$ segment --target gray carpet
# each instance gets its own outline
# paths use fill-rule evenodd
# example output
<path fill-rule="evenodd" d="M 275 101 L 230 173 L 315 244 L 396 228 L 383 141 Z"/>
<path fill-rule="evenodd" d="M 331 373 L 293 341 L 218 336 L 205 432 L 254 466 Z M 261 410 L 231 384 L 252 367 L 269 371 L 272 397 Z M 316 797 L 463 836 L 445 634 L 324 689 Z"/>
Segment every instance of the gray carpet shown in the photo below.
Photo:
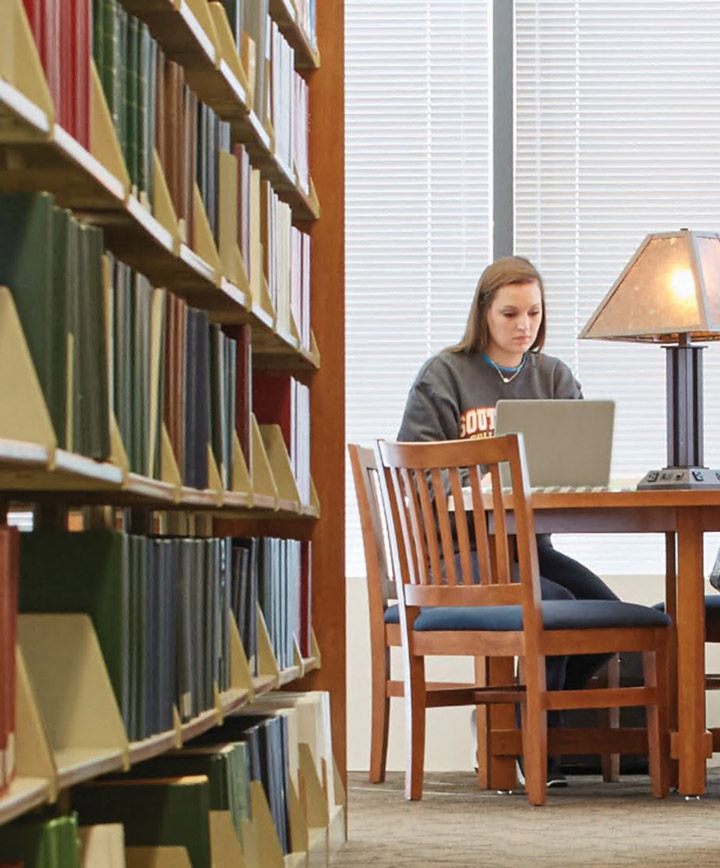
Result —
<path fill-rule="evenodd" d="M 568 789 L 549 791 L 547 806 L 531 808 L 522 792 L 503 796 L 478 790 L 474 776 L 469 773 L 427 774 L 423 801 L 410 804 L 403 797 L 403 775 L 390 773 L 385 784 L 370 785 L 365 774 L 351 773 L 349 781 L 349 841 L 333 861 L 335 868 L 439 865 L 448 866 L 532 866 L 536 868 L 561 868 L 649 866 L 673 866 L 679 868 L 720 865 L 720 769 L 709 772 L 709 794 L 699 801 L 686 801 L 674 793 L 663 802 L 651 798 L 648 777 L 626 776 L 617 784 L 604 784 L 599 778 L 572 777 Z"/>

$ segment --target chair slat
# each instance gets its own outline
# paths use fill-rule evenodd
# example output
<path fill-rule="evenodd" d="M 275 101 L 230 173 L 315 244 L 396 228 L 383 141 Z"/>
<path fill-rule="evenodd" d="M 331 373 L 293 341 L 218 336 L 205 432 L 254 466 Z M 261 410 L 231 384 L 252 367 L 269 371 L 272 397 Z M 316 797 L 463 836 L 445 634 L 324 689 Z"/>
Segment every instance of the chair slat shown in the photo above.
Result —
<path fill-rule="evenodd" d="M 506 517 L 502 494 L 502 489 L 499 464 L 492 464 L 491 469 L 493 516 L 495 524 L 495 546 L 497 581 L 504 582 L 510 582 L 509 559 Z"/>
<path fill-rule="evenodd" d="M 444 564 L 446 577 L 448 584 L 458 585 L 457 569 L 455 563 L 453 537 L 450 522 L 447 493 L 446 492 L 444 474 L 452 471 L 448 469 L 442 470 L 433 467 L 431 474 L 437 519 L 440 535 L 442 550 L 442 560 Z"/>
<path fill-rule="evenodd" d="M 450 474 L 450 487 L 455 509 L 455 525 L 458 543 L 462 584 L 475 584 L 471 554 L 470 539 L 468 529 L 468 517 L 465 509 L 460 474 L 457 469 L 451 469 Z"/>
<path fill-rule="evenodd" d="M 424 484 L 424 480 L 418 480 L 418 474 L 404 469 L 401 472 L 405 487 L 405 502 L 414 537 L 414 552 L 418 566 L 418 582 L 422 584 L 431 582 L 430 567 L 427 546 L 427 528 L 418 499 L 418 485 Z M 420 500 L 422 500 L 422 494 L 420 488 Z"/>
<path fill-rule="evenodd" d="M 487 529 L 486 515 L 481 485 L 482 473 L 480 467 L 475 466 L 469 469 L 469 478 L 472 496 L 473 520 L 477 557 L 479 580 L 480 584 L 487 584 L 491 582 L 492 575 L 489 544 Z"/>
<path fill-rule="evenodd" d="M 460 607 L 522 605 L 522 589 L 518 583 L 513 584 L 483 585 L 444 585 L 422 586 L 418 585 L 406 586 L 405 591 L 405 600 L 408 605 L 419 606 Z"/>
<path fill-rule="evenodd" d="M 417 474 L 418 480 L 418 488 L 424 525 L 427 530 L 426 535 L 431 574 L 439 583 L 442 575 L 442 567 L 437 535 L 435 531 L 435 515 L 432 500 L 429 489 L 426 473 L 423 471 Z"/>

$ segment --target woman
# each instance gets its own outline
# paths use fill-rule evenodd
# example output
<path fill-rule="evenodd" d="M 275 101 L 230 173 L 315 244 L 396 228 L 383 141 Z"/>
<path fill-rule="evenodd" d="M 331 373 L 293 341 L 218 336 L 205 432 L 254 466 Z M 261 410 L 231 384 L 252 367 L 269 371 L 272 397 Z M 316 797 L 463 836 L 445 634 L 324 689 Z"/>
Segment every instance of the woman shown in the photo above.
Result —
<path fill-rule="evenodd" d="M 546 330 L 544 291 L 541 276 L 529 261 L 521 257 L 504 257 L 487 266 L 478 283 L 462 341 L 430 358 L 422 367 L 410 391 L 398 437 L 402 441 L 433 441 L 451 439 L 476 439 L 494 436 L 495 428 L 495 405 L 499 399 L 582 398 L 581 388 L 570 370 L 562 361 L 542 353 Z M 583 599 L 618 600 L 616 596 L 601 579 L 581 564 L 554 549 L 549 534 L 537 537 L 542 599 Z M 581 689 L 607 658 L 598 655 L 547 658 L 547 680 L 549 689 Z M 551 764 L 547 784 L 562 785 L 564 779 Z M 548 716 L 549 725 L 559 725 L 560 714 L 551 712 Z"/>

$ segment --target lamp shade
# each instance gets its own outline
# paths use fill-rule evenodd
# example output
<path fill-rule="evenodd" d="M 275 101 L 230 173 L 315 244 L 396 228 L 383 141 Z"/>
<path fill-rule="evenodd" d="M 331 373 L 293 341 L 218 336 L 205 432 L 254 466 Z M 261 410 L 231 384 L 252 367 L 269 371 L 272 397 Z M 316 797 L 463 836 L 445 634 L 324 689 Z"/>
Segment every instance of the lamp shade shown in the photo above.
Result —
<path fill-rule="evenodd" d="M 720 340 L 720 234 L 682 229 L 676 232 L 651 234 L 646 237 L 620 276 L 580 333 L 581 338 L 671 343 L 679 341 L 681 335 L 700 340 Z"/>

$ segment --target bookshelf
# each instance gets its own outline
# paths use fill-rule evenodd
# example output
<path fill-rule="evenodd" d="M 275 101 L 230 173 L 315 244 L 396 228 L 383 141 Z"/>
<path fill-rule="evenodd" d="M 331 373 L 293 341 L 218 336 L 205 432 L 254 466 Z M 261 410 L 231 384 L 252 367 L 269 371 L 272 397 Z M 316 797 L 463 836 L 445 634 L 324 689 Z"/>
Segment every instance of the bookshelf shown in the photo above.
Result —
<path fill-rule="evenodd" d="M 312 124 L 308 179 L 278 153 L 278 132 L 254 110 L 252 57 L 237 48 L 222 3 L 203 0 L 120 0 L 122 8 L 148 27 L 165 57 L 181 66 L 187 87 L 226 124 L 231 145 L 242 144 L 262 183 L 288 211 L 290 223 L 312 236 L 312 333 L 307 341 L 294 314 L 282 319 L 266 278 L 252 277 L 231 232 L 213 223 L 197 183 L 190 192 L 194 221 L 181 217 L 157 149 L 151 156 L 152 196 L 134 182 L 103 89 L 102 70 L 90 65 L 88 139 L 83 145 L 61 125 L 22 0 L 8 0 L 0 18 L 0 193 L 51 194 L 55 208 L 68 209 L 79 224 L 101 228 L 106 253 L 224 327 L 249 327 L 254 368 L 292 376 L 309 387 L 312 425 L 310 496 L 303 495 L 281 428 L 250 417 L 251 468 L 236 435 L 229 445 L 233 470 L 221 466 L 208 442 L 207 485 L 188 485 L 174 444 L 161 418 L 154 472 L 140 472 L 111 408 L 108 453 L 100 460 L 65 447 L 55 431 L 44 392 L 11 291 L 0 287 L 0 366 L 13 388 L 0 388 L 0 518 L 16 504 L 33 504 L 36 516 L 66 524 L 68 512 L 88 531 L 99 522 L 140 521 L 151 533 L 178 534 L 187 541 L 232 536 L 274 536 L 312 542 L 312 641 L 303 650 L 297 642 L 281 668 L 261 610 L 257 608 L 257 669 L 250 664 L 235 618 L 228 619 L 226 672 L 221 689 L 215 679 L 211 704 L 190 717 L 175 710 L 171 727 L 132 741 L 106 666 L 106 654 L 93 620 L 86 614 L 21 614 L 16 666 L 16 777 L 0 798 L 0 828 L 34 808 L 58 800 L 66 806 L 74 790 L 109 772 L 118 773 L 174 751 L 222 726 L 242 710 L 272 709 L 273 697 L 286 697 L 293 720 L 296 691 L 329 692 L 334 756 L 303 740 L 293 742 L 298 761 L 288 769 L 292 851 L 283 853 L 262 783 L 251 782 L 252 822 L 245 831 L 244 865 L 268 866 L 325 864 L 344 839 L 345 717 L 344 658 L 343 315 L 342 4 L 317 4 L 317 47 L 304 29 L 294 0 L 270 0 L 270 17 L 295 53 L 295 68 L 308 76 Z M 212 845 L 232 854 L 237 848 L 228 813 L 212 811 L 210 821 Z M 171 848 L 129 847 L 126 864 L 176 864 Z"/>

